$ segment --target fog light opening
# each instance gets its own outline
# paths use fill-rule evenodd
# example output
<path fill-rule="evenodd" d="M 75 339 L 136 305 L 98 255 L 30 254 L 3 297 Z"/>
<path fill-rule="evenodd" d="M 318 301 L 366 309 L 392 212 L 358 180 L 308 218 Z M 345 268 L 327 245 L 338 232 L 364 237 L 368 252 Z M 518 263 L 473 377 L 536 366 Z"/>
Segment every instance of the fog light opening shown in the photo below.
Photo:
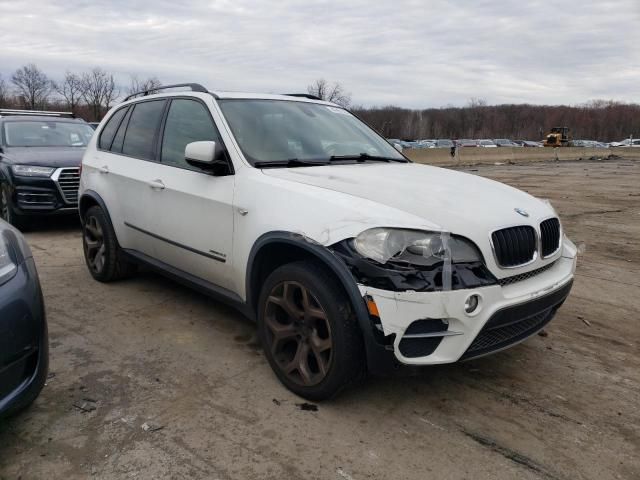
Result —
<path fill-rule="evenodd" d="M 464 309 L 467 314 L 473 314 L 478 308 L 480 303 L 480 299 L 479 295 L 475 294 L 473 294 L 466 298 L 464 305 Z"/>

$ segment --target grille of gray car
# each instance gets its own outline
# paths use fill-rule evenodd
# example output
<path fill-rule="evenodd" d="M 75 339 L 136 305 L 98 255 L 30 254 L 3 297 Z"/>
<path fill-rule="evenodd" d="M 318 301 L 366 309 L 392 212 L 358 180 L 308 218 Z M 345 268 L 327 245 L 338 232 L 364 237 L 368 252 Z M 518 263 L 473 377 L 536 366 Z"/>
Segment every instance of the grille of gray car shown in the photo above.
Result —
<path fill-rule="evenodd" d="M 80 178 L 79 168 L 75 167 L 73 168 L 64 168 L 60 173 L 57 182 L 65 201 L 69 204 L 77 205 L 78 201 L 78 194 Z"/>

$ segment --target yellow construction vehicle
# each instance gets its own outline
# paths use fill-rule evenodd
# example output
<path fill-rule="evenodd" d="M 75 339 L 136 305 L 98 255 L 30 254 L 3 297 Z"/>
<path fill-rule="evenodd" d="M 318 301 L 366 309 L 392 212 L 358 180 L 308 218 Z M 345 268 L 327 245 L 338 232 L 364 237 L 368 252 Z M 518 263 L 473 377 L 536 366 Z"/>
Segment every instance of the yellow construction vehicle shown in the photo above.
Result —
<path fill-rule="evenodd" d="M 572 139 L 569 127 L 553 127 L 550 131 L 545 137 L 542 144 L 546 147 L 562 147 L 571 146 Z"/>

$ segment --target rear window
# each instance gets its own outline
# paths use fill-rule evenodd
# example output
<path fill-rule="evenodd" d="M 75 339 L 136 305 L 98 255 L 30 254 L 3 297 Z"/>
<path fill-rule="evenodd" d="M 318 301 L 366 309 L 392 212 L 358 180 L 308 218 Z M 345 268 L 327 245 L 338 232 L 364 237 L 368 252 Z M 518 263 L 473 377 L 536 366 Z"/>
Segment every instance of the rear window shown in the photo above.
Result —
<path fill-rule="evenodd" d="M 158 128 L 166 101 L 164 100 L 156 100 L 154 101 L 147 101 L 136 104 L 130 118 L 127 128 L 123 145 L 122 152 L 124 154 L 143 159 L 153 160 L 155 155 L 155 141 Z"/>
<path fill-rule="evenodd" d="M 104 150 L 108 150 L 111 145 L 116 132 L 120 123 L 128 108 L 129 107 L 125 107 L 120 109 L 113 114 L 110 118 L 105 126 L 102 130 L 99 141 L 99 148 Z"/>

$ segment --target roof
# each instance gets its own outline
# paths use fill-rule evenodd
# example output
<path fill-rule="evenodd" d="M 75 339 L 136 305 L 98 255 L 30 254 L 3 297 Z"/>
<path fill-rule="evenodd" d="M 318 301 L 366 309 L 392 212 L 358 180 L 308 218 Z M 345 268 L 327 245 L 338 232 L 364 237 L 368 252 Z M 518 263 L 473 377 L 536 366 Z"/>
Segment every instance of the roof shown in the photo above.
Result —
<path fill-rule="evenodd" d="M 16 115 L 4 116 L 0 114 L 0 121 L 6 122 L 25 121 L 50 121 L 69 123 L 87 123 L 82 119 L 78 118 L 62 117 L 46 115 Z"/>

